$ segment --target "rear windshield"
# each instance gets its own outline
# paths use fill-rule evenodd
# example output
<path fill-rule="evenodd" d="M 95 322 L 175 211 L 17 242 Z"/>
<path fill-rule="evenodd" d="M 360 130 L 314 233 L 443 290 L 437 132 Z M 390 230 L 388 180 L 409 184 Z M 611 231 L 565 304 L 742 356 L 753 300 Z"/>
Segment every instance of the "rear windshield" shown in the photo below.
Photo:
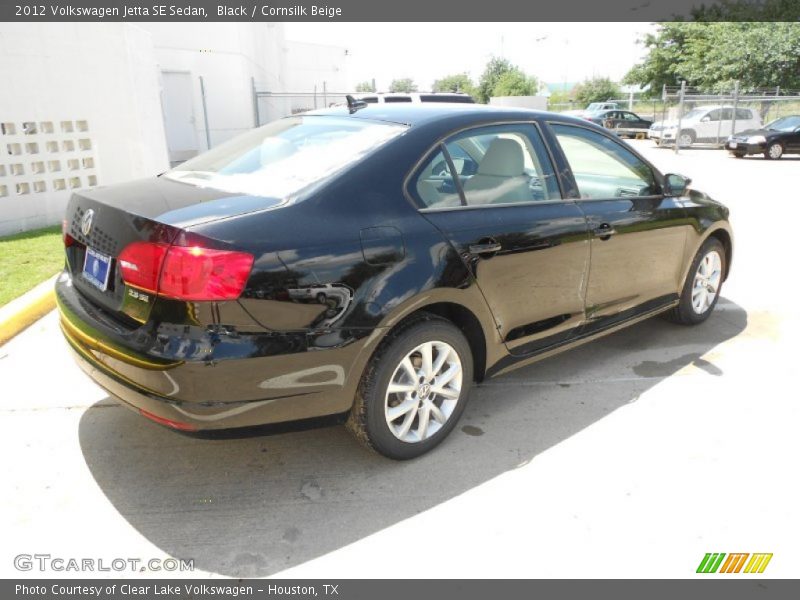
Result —
<path fill-rule="evenodd" d="M 295 194 L 312 184 L 322 181 L 358 161 L 377 148 L 406 131 L 406 126 L 360 119 L 314 116 L 305 116 L 281 119 L 237 137 L 172 169 L 163 177 L 201 187 L 208 187 L 230 192 L 280 198 L 285 198 Z"/>

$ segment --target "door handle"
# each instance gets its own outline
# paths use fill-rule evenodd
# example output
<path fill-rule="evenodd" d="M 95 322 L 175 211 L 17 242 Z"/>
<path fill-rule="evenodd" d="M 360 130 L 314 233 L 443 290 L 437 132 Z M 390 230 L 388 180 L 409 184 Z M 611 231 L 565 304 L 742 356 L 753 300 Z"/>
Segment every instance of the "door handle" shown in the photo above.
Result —
<path fill-rule="evenodd" d="M 502 248 L 502 244 L 495 242 L 489 242 L 485 243 L 473 244 L 469 246 L 469 252 L 474 255 L 493 254 L 499 252 Z"/>
<path fill-rule="evenodd" d="M 603 238 L 607 238 L 617 233 L 616 229 L 608 223 L 604 223 L 592 231 L 595 237 Z"/>

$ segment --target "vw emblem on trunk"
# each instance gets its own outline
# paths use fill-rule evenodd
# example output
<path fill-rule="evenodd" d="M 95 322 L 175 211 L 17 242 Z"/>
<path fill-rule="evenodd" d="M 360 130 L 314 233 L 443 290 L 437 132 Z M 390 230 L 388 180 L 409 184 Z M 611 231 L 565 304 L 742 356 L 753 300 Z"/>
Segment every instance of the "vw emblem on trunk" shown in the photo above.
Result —
<path fill-rule="evenodd" d="M 91 231 L 94 214 L 93 210 L 89 208 L 83 216 L 81 220 L 81 224 L 80 228 L 84 236 L 88 236 Z"/>

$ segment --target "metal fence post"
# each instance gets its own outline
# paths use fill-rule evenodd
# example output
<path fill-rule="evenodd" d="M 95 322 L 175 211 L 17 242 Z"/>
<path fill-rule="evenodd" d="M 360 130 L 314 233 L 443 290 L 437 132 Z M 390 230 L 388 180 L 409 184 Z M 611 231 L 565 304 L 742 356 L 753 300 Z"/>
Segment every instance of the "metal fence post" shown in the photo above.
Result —
<path fill-rule="evenodd" d="M 736 131 L 736 113 L 738 105 L 739 95 L 739 81 L 737 80 L 734 85 L 734 96 L 733 109 L 732 122 L 731 135 L 735 135 Z"/>
<path fill-rule="evenodd" d="M 208 118 L 208 113 L 207 106 L 205 89 L 204 84 L 204 80 L 201 75 L 199 78 L 201 93 L 201 98 L 203 110 L 204 123 L 205 129 L 205 133 L 207 145 L 207 149 L 210 150 L 211 148 L 211 142 Z"/>
<path fill-rule="evenodd" d="M 323 81 L 323 104 L 326 109 L 328 105 L 327 100 L 327 92 L 326 81 Z"/>
<path fill-rule="evenodd" d="M 258 97 L 254 77 L 251 77 L 251 85 L 253 104 L 254 115 L 254 119 L 255 127 L 260 127 L 260 119 L 258 105 Z"/>
<path fill-rule="evenodd" d="M 674 153 L 677 154 L 679 153 L 679 140 L 681 133 L 682 119 L 684 104 L 684 100 L 686 83 L 684 79 L 681 83 L 681 86 L 679 96 L 679 106 L 678 119 L 674 143 Z"/>

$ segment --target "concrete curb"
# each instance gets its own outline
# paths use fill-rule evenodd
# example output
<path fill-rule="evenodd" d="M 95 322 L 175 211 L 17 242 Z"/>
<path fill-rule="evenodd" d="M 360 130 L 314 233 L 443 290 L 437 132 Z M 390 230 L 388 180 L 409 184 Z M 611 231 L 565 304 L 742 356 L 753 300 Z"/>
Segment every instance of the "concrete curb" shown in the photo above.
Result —
<path fill-rule="evenodd" d="M 55 308 L 56 304 L 54 290 L 54 284 L 58 275 L 55 275 L 26 293 L 22 296 L 13 300 L 0 309 L 0 347 L 43 316 Z"/>

